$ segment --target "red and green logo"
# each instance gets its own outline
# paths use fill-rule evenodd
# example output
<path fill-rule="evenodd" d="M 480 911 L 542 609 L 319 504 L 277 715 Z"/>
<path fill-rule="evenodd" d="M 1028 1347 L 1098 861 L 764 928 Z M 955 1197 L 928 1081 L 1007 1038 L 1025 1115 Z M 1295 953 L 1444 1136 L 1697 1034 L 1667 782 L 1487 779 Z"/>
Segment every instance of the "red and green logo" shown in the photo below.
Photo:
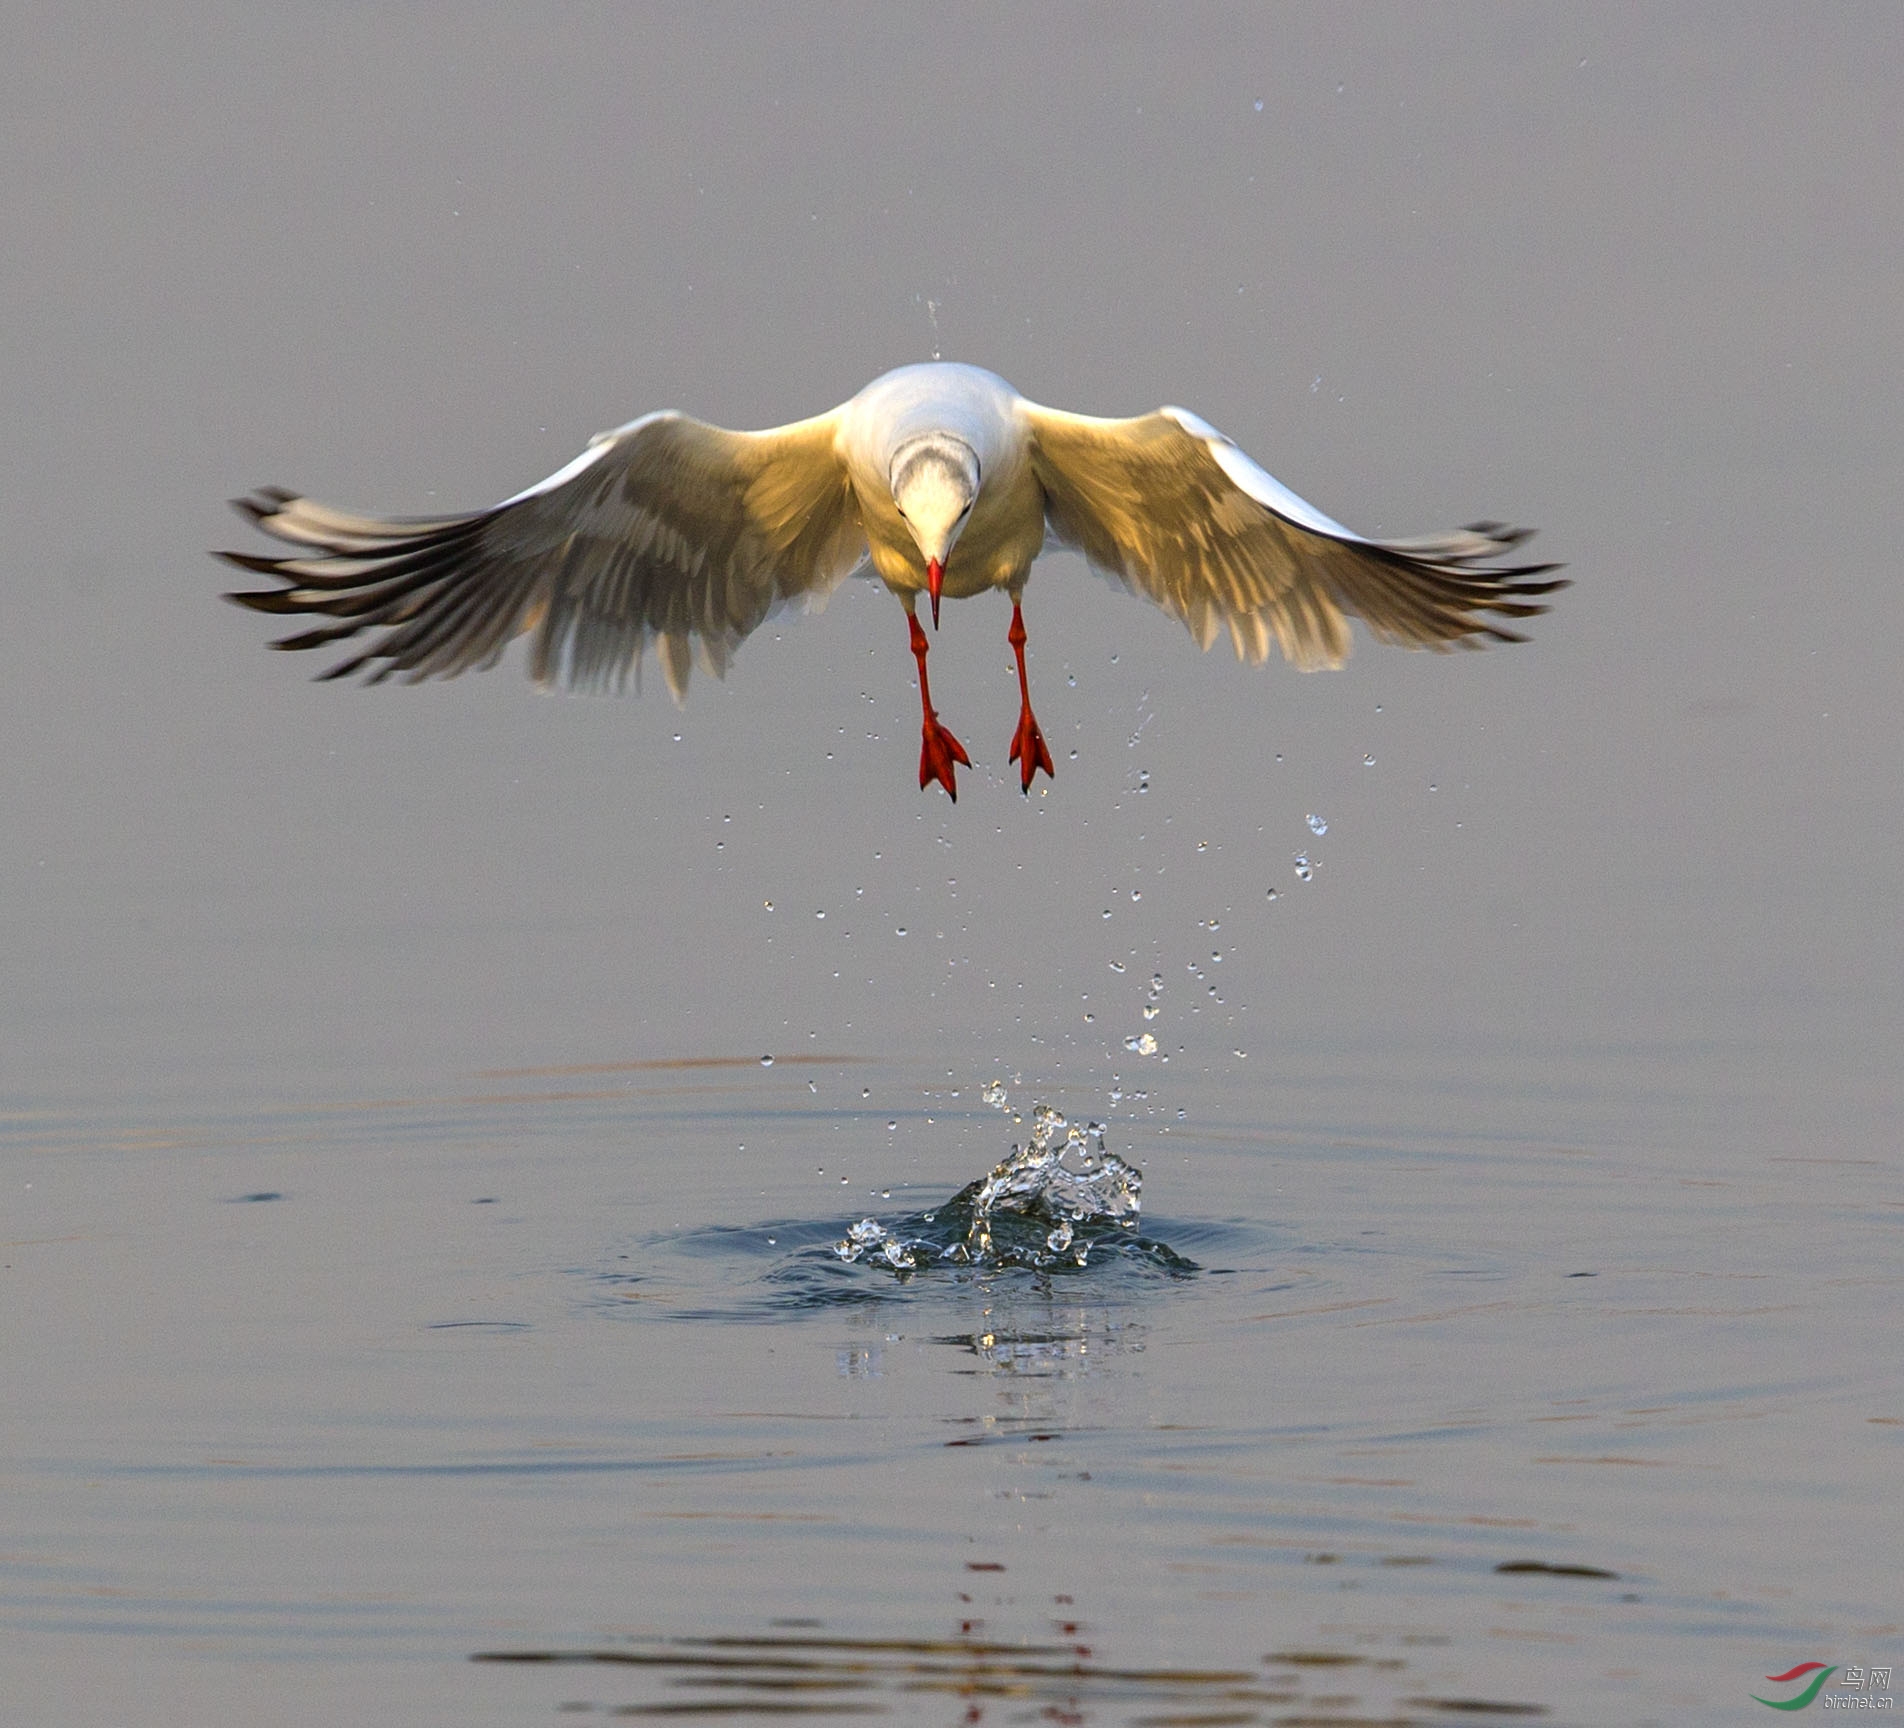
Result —
<path fill-rule="evenodd" d="M 1765 1677 L 1773 1684 L 1784 1684 L 1795 1682 L 1809 1675 L 1809 1681 L 1797 1695 L 1785 1700 L 1764 1699 L 1755 1694 L 1751 1695 L 1755 1700 L 1773 1709 L 1784 1711 L 1799 1711 L 1812 1704 L 1832 1673 L 1836 1672 L 1835 1666 L 1813 1661 L 1800 1664 L 1783 1673 Z"/>

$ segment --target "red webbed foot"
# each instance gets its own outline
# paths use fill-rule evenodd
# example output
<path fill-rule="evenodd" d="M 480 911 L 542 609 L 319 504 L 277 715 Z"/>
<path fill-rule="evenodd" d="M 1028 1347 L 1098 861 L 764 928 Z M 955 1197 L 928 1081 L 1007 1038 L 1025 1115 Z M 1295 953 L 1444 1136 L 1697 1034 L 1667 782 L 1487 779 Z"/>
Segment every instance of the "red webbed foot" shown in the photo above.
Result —
<path fill-rule="evenodd" d="M 921 754 L 919 772 L 919 785 L 922 791 L 934 780 L 939 782 L 954 803 L 957 798 L 954 763 L 971 766 L 970 758 L 957 738 L 937 720 L 935 715 L 928 713 L 923 721 Z"/>
<path fill-rule="evenodd" d="M 922 746 L 918 783 L 923 791 L 934 779 L 939 782 L 954 803 L 957 797 L 954 764 L 971 765 L 969 756 L 955 736 L 939 722 L 931 701 L 927 667 L 928 643 L 920 624 L 909 608 L 908 620 L 910 644 L 917 662 L 922 712 Z"/>
<path fill-rule="evenodd" d="M 1055 780 L 1054 765 L 1040 727 L 1028 703 L 1023 707 L 1008 759 L 1021 765 L 1021 790 L 1028 796 L 1035 774 L 1040 770 Z"/>
<path fill-rule="evenodd" d="M 1021 764 L 1021 790 L 1028 796 L 1034 776 L 1040 769 L 1055 781 L 1055 771 L 1050 754 L 1030 704 L 1025 653 L 1028 638 L 1018 601 L 1014 598 L 1013 616 L 1007 638 L 1014 651 L 1021 694 L 1021 715 L 1008 760 Z"/>

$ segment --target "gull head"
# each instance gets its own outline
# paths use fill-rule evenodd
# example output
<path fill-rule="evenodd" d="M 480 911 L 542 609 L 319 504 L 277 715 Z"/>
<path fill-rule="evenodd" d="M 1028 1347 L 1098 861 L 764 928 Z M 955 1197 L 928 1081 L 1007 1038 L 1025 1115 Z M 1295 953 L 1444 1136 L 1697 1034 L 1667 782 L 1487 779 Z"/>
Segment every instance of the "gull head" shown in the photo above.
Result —
<path fill-rule="evenodd" d="M 908 440 L 895 451 L 890 470 L 890 485 L 894 502 L 926 564 L 933 619 L 937 627 L 944 566 L 978 496 L 981 472 L 976 452 L 962 440 L 945 432 L 932 432 Z"/>

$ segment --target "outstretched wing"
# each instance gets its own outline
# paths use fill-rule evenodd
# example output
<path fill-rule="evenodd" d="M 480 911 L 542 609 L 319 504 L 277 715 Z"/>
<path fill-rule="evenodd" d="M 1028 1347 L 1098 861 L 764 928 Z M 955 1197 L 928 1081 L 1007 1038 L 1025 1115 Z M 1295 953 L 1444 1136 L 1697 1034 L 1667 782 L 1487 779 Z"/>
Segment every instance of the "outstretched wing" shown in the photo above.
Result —
<path fill-rule="evenodd" d="M 371 643 L 321 676 L 416 680 L 493 665 L 515 635 L 534 631 L 530 668 L 537 681 L 581 689 L 621 688 L 637 670 L 650 638 L 676 700 L 685 693 L 692 655 L 718 676 L 735 646 L 785 600 L 822 598 L 866 557 L 866 540 L 844 467 L 833 452 L 837 413 L 766 432 L 734 433 L 673 413 L 660 412 L 601 436 L 564 469 L 502 504 L 464 516 L 386 520 L 348 515 L 275 488 L 236 503 L 262 530 L 302 550 L 286 558 L 222 552 L 230 564 L 275 577 L 283 586 L 227 596 L 254 611 L 338 620 L 275 642 L 279 649 L 311 649 L 374 632 Z"/>
<path fill-rule="evenodd" d="M 1340 666 L 1350 649 L 1346 614 L 1359 615 L 1382 641 L 1441 649 L 1524 639 L 1493 619 L 1520 619 L 1548 610 L 1533 599 L 1567 585 L 1564 580 L 1535 581 L 1558 565 L 1487 566 L 1530 534 L 1489 522 L 1446 534 L 1378 543 L 1351 533 L 1281 485 L 1222 434 L 1185 410 L 1170 407 L 1128 420 L 1093 419 L 1027 404 L 1035 470 L 1044 490 L 1052 534 L 1183 621 L 1204 649 L 1226 625 L 1240 657 L 1260 663 L 1273 639 L 1290 662 L 1304 670 Z"/>

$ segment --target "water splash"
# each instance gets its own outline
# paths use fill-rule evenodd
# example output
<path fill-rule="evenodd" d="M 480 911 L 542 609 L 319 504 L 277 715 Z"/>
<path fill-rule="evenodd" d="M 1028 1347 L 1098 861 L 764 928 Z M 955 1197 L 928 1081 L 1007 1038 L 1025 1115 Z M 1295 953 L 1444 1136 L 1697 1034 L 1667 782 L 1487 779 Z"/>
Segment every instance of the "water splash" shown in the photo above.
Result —
<path fill-rule="evenodd" d="M 904 1277 L 930 1265 L 1051 1270 L 1084 1268 L 1095 1250 L 1113 1244 L 1184 1271 L 1193 1268 L 1165 1246 L 1138 1237 L 1143 1175 L 1135 1166 L 1104 1147 L 1104 1129 L 1097 1123 L 1073 1124 L 1057 1109 L 1041 1104 L 1034 1107 L 1030 1140 L 939 1207 L 889 1227 L 870 1216 L 851 1226 L 831 1251 L 842 1262 L 885 1266 Z"/>
<path fill-rule="evenodd" d="M 835 1246 L 834 1252 L 843 1259 L 853 1263 L 870 1252 L 897 1270 L 913 1270 L 918 1263 L 914 1251 L 901 1239 L 891 1236 L 877 1220 L 868 1217 L 849 1227 L 845 1238 Z"/>

